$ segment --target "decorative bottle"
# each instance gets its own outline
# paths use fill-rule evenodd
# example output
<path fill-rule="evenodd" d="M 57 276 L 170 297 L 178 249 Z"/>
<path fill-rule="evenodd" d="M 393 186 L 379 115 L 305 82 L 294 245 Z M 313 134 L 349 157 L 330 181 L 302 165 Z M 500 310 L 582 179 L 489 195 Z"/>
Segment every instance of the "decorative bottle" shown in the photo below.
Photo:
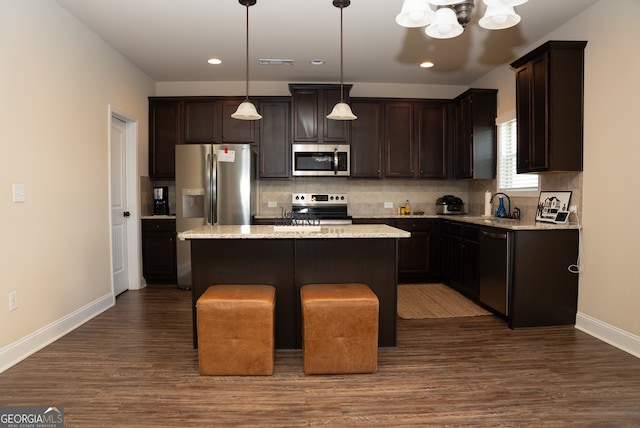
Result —
<path fill-rule="evenodd" d="M 506 211 L 504 205 L 504 199 L 503 197 L 499 197 L 499 205 L 495 213 L 496 217 L 503 218 L 506 216 Z"/>
<path fill-rule="evenodd" d="M 404 207 L 405 209 L 405 215 L 409 215 L 411 214 L 411 210 L 409 200 L 406 200 Z"/>

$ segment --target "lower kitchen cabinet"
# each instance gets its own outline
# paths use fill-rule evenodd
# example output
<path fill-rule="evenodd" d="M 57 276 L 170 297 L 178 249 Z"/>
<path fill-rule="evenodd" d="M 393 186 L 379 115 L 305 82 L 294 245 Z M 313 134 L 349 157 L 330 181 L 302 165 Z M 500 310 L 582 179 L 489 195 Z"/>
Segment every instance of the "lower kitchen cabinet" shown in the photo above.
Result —
<path fill-rule="evenodd" d="M 442 257 L 442 280 L 448 285 L 506 320 L 511 328 L 574 324 L 577 310 L 578 276 L 568 270 L 576 262 L 578 255 L 578 230 L 572 229 L 542 230 L 511 230 L 478 226 L 444 219 L 441 223 L 440 250 Z"/>
<path fill-rule="evenodd" d="M 176 222 L 172 219 L 142 219 L 142 246 L 143 268 L 143 275 L 148 284 L 175 284 L 177 280 L 176 239 Z"/>
<path fill-rule="evenodd" d="M 442 238 L 440 241 L 440 248 L 443 255 L 442 264 L 443 280 L 448 285 L 467 296 L 475 300 L 478 296 L 478 287 L 479 283 L 478 270 L 478 256 L 479 252 L 478 239 L 478 230 L 477 226 L 457 222 L 447 221 L 443 221 L 442 230 Z"/>
<path fill-rule="evenodd" d="M 507 319 L 511 328 L 575 324 L 578 294 L 578 275 L 569 271 L 569 267 L 576 263 L 578 255 L 579 230 L 574 229 L 538 231 L 529 230 L 513 232 L 512 270 L 509 299 L 509 313 Z"/>
<path fill-rule="evenodd" d="M 384 224 L 411 232 L 411 238 L 398 239 L 398 282 L 407 283 L 425 282 L 440 279 L 440 253 L 437 248 L 439 229 L 437 219 L 414 218 L 361 218 L 353 220 L 354 224 Z"/>

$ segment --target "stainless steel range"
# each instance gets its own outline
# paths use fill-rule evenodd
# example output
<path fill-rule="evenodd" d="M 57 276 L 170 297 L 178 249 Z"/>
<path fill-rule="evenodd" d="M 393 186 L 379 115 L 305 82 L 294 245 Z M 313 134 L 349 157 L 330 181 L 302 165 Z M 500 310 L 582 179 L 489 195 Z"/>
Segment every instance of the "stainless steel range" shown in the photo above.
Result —
<path fill-rule="evenodd" d="M 291 215 L 293 224 L 312 224 L 316 225 L 331 224 L 352 224 L 352 217 L 348 215 L 348 199 L 347 194 L 338 194 L 294 193 L 292 196 L 292 210 Z"/>

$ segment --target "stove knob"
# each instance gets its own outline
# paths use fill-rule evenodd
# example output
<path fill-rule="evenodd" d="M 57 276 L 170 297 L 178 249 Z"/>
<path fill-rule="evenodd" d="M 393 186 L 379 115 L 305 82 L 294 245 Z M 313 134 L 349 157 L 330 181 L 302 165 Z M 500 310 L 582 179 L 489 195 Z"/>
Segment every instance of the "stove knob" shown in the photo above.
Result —
<path fill-rule="evenodd" d="M 330 199 L 332 202 L 334 200 L 334 196 L 330 196 L 329 200 Z"/>
<path fill-rule="evenodd" d="M 342 200 L 344 200 L 344 195 L 339 198 Z"/>

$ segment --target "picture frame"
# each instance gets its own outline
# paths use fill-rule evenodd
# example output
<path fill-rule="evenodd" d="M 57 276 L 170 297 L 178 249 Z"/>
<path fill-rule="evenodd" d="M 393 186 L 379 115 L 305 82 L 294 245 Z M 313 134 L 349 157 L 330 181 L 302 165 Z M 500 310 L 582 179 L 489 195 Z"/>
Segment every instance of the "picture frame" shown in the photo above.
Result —
<path fill-rule="evenodd" d="M 540 194 L 536 214 L 536 221 L 552 222 L 556 222 L 556 218 L 559 212 L 565 212 L 569 211 L 569 207 L 572 191 L 541 191 Z"/>

